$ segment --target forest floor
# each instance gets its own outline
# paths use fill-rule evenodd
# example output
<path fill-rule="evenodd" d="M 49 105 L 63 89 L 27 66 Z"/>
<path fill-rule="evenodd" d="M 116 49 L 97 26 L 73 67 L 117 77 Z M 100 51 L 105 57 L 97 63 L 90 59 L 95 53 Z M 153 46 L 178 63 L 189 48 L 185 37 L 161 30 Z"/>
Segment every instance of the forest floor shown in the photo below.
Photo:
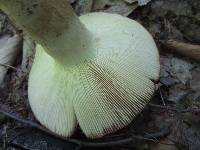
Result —
<path fill-rule="evenodd" d="M 102 11 L 119 13 L 137 21 L 144 25 L 154 38 L 157 44 L 160 54 L 161 73 L 157 91 L 151 101 L 140 115 L 135 119 L 131 125 L 116 133 L 109 135 L 102 139 L 98 140 L 87 140 L 80 130 L 70 139 L 60 139 L 50 134 L 39 125 L 35 120 L 28 103 L 27 88 L 27 81 L 34 54 L 34 44 L 23 34 L 23 43 L 19 46 L 20 51 L 14 64 L 14 68 L 9 68 L 4 80 L 0 88 L 0 149 L 16 150 L 20 149 L 29 150 L 60 150 L 67 149 L 71 150 L 80 149 L 101 149 L 124 150 L 200 150 L 200 65 L 197 61 L 186 56 L 182 56 L 173 52 L 177 45 L 169 48 L 169 41 L 177 41 L 185 43 L 189 43 L 195 45 L 200 45 L 200 0 L 153 0 L 144 6 L 138 6 L 137 3 L 117 0 L 111 1 L 108 0 L 103 2 L 99 1 L 94 6 L 94 1 L 90 0 L 75 0 L 71 2 L 77 14 L 87 13 L 93 11 Z M 16 29 L 4 14 L 0 12 L 0 39 L 7 34 L 12 34 L 16 33 Z"/>

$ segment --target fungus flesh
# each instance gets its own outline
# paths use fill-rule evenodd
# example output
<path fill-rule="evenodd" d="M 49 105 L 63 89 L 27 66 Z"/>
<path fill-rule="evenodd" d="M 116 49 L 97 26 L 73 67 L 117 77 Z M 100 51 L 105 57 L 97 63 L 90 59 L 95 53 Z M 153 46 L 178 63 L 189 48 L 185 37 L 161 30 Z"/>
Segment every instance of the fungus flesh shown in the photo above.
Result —
<path fill-rule="evenodd" d="M 153 81 L 158 80 L 159 76 L 159 57 L 157 48 L 151 35 L 137 22 L 119 15 L 103 13 L 92 13 L 84 15 L 78 18 L 73 12 L 66 0 L 62 0 L 58 2 L 55 0 L 50 0 L 51 4 L 45 0 L 37 1 L 37 8 L 33 8 L 33 14 L 29 15 L 29 21 L 24 21 L 27 16 L 23 14 L 23 9 L 17 2 L 13 11 L 5 0 L 0 4 L 3 4 L 5 12 L 9 10 L 11 18 L 27 32 L 37 43 L 36 54 L 29 78 L 28 89 L 29 101 L 33 112 L 38 120 L 46 127 L 57 134 L 63 136 L 68 137 L 72 135 L 78 124 L 87 137 L 92 138 L 98 138 L 110 133 L 114 132 L 128 125 L 142 110 L 149 101 L 155 90 L 155 85 Z M 46 12 L 52 17 L 45 20 L 41 20 Z M 30 5 L 24 0 L 20 1 L 26 5 Z M 15 8 L 22 8 L 22 12 L 17 14 L 20 10 Z M 51 8 L 51 13 L 47 8 Z"/>

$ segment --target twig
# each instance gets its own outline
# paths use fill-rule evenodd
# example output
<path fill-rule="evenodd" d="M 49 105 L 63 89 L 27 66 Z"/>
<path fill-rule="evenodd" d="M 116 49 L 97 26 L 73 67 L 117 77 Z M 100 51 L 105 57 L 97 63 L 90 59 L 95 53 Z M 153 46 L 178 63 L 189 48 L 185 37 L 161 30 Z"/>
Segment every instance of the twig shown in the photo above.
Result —
<path fill-rule="evenodd" d="M 200 45 L 197 45 L 186 43 L 181 42 L 173 40 L 168 40 L 165 44 L 164 42 L 164 47 L 170 50 L 171 51 L 179 54 L 190 58 L 199 62 L 200 62 Z"/>
<path fill-rule="evenodd" d="M 114 146 L 121 145 L 129 143 L 131 143 L 134 139 L 148 141 L 157 143 L 155 142 L 158 142 L 154 139 L 158 138 L 163 137 L 167 135 L 168 135 L 169 131 L 169 129 L 165 130 L 164 130 L 158 133 L 150 134 L 143 136 L 139 135 L 135 135 L 131 134 L 130 137 L 122 139 L 109 141 L 103 142 L 83 142 L 81 141 L 80 145 L 83 147 L 103 147 Z"/>
<path fill-rule="evenodd" d="M 8 144 L 7 148 L 9 146 L 10 147 L 22 150 L 32 150 L 34 149 L 29 149 L 22 146 L 16 143 L 8 143 L 7 146 Z"/>
<path fill-rule="evenodd" d="M 0 108 L 0 113 L 1 113 L 6 116 L 10 118 L 15 120 L 24 124 L 30 125 L 31 127 L 36 128 L 40 130 L 43 130 L 43 128 L 39 125 L 38 124 L 31 121 L 25 120 L 20 118 L 5 111 L 1 109 Z"/>
<path fill-rule="evenodd" d="M 17 68 L 14 67 L 10 65 L 6 64 L 4 64 L 0 63 L 0 66 L 7 67 L 5 68 L 10 68 L 16 71 L 17 71 Z"/>
<path fill-rule="evenodd" d="M 52 135 L 56 137 L 71 143 L 79 145 L 77 146 L 80 147 L 100 147 L 113 146 L 126 144 L 132 142 L 134 139 L 147 141 L 154 142 L 158 142 L 157 139 L 158 138 L 164 137 L 164 136 L 168 135 L 170 131 L 169 128 L 167 128 L 157 133 L 142 135 L 136 135 L 132 134 L 128 137 L 122 139 L 118 139 L 120 138 L 110 141 L 100 142 L 82 141 L 75 139 L 70 139 L 58 136 L 59 135 L 56 135 L 47 129 L 38 124 L 28 120 L 21 119 L 21 117 L 18 117 L 5 111 L 0 108 L 0 113 L 1 113 L 10 118 L 20 122 L 24 124 L 29 125 L 29 126 L 37 129 L 46 133 L 50 135 Z"/>
<path fill-rule="evenodd" d="M 200 113 L 200 109 L 195 109 L 191 108 L 179 110 L 180 109 L 168 106 L 164 106 L 150 103 L 149 106 L 161 109 L 172 110 L 170 111 L 175 111 L 183 113 L 191 112 L 194 113 Z"/>
<path fill-rule="evenodd" d="M 159 94 L 161 99 L 164 106 L 166 106 L 165 100 L 164 100 L 162 92 L 160 88 L 159 89 Z"/>

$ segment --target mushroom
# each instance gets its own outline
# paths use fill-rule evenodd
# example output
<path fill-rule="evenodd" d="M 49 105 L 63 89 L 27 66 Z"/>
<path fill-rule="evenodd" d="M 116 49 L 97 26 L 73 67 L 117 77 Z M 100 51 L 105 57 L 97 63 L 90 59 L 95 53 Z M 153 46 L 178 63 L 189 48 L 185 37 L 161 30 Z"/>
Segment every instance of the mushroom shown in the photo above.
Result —
<path fill-rule="evenodd" d="M 35 58 L 29 77 L 28 88 L 28 94 L 30 105 L 35 116 L 41 124 L 53 132 L 61 136 L 70 137 L 74 132 L 78 124 L 85 135 L 89 138 L 99 138 L 103 136 L 116 131 L 130 124 L 137 115 L 141 112 L 152 96 L 155 90 L 155 86 L 154 81 L 158 80 L 159 76 L 159 57 L 157 48 L 152 37 L 144 27 L 135 21 L 119 15 L 99 12 L 97 13 L 92 13 L 77 17 L 66 0 L 0 0 L 0 8 L 8 14 L 11 19 L 34 39 L 37 43 Z"/>

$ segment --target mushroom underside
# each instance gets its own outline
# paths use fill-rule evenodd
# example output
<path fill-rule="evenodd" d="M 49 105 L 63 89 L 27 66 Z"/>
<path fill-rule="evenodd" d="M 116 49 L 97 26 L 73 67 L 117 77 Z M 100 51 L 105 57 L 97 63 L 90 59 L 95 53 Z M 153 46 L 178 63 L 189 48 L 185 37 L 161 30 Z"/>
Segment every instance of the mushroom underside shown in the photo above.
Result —
<path fill-rule="evenodd" d="M 29 83 L 29 101 L 32 109 L 37 119 L 45 126 L 52 131 L 62 136 L 70 136 L 74 131 L 78 123 L 85 135 L 90 138 L 98 138 L 127 126 L 145 106 L 149 101 L 155 89 L 155 86 L 152 80 L 157 80 L 159 76 L 159 61 L 157 49 L 151 36 L 141 25 L 136 22 L 118 15 L 99 13 L 85 15 L 80 17 L 81 21 L 91 33 L 93 36 L 93 40 L 91 48 L 95 51 L 95 56 L 77 65 L 60 64 L 45 52 L 43 48 L 38 44 L 34 63 L 30 74 Z"/>

